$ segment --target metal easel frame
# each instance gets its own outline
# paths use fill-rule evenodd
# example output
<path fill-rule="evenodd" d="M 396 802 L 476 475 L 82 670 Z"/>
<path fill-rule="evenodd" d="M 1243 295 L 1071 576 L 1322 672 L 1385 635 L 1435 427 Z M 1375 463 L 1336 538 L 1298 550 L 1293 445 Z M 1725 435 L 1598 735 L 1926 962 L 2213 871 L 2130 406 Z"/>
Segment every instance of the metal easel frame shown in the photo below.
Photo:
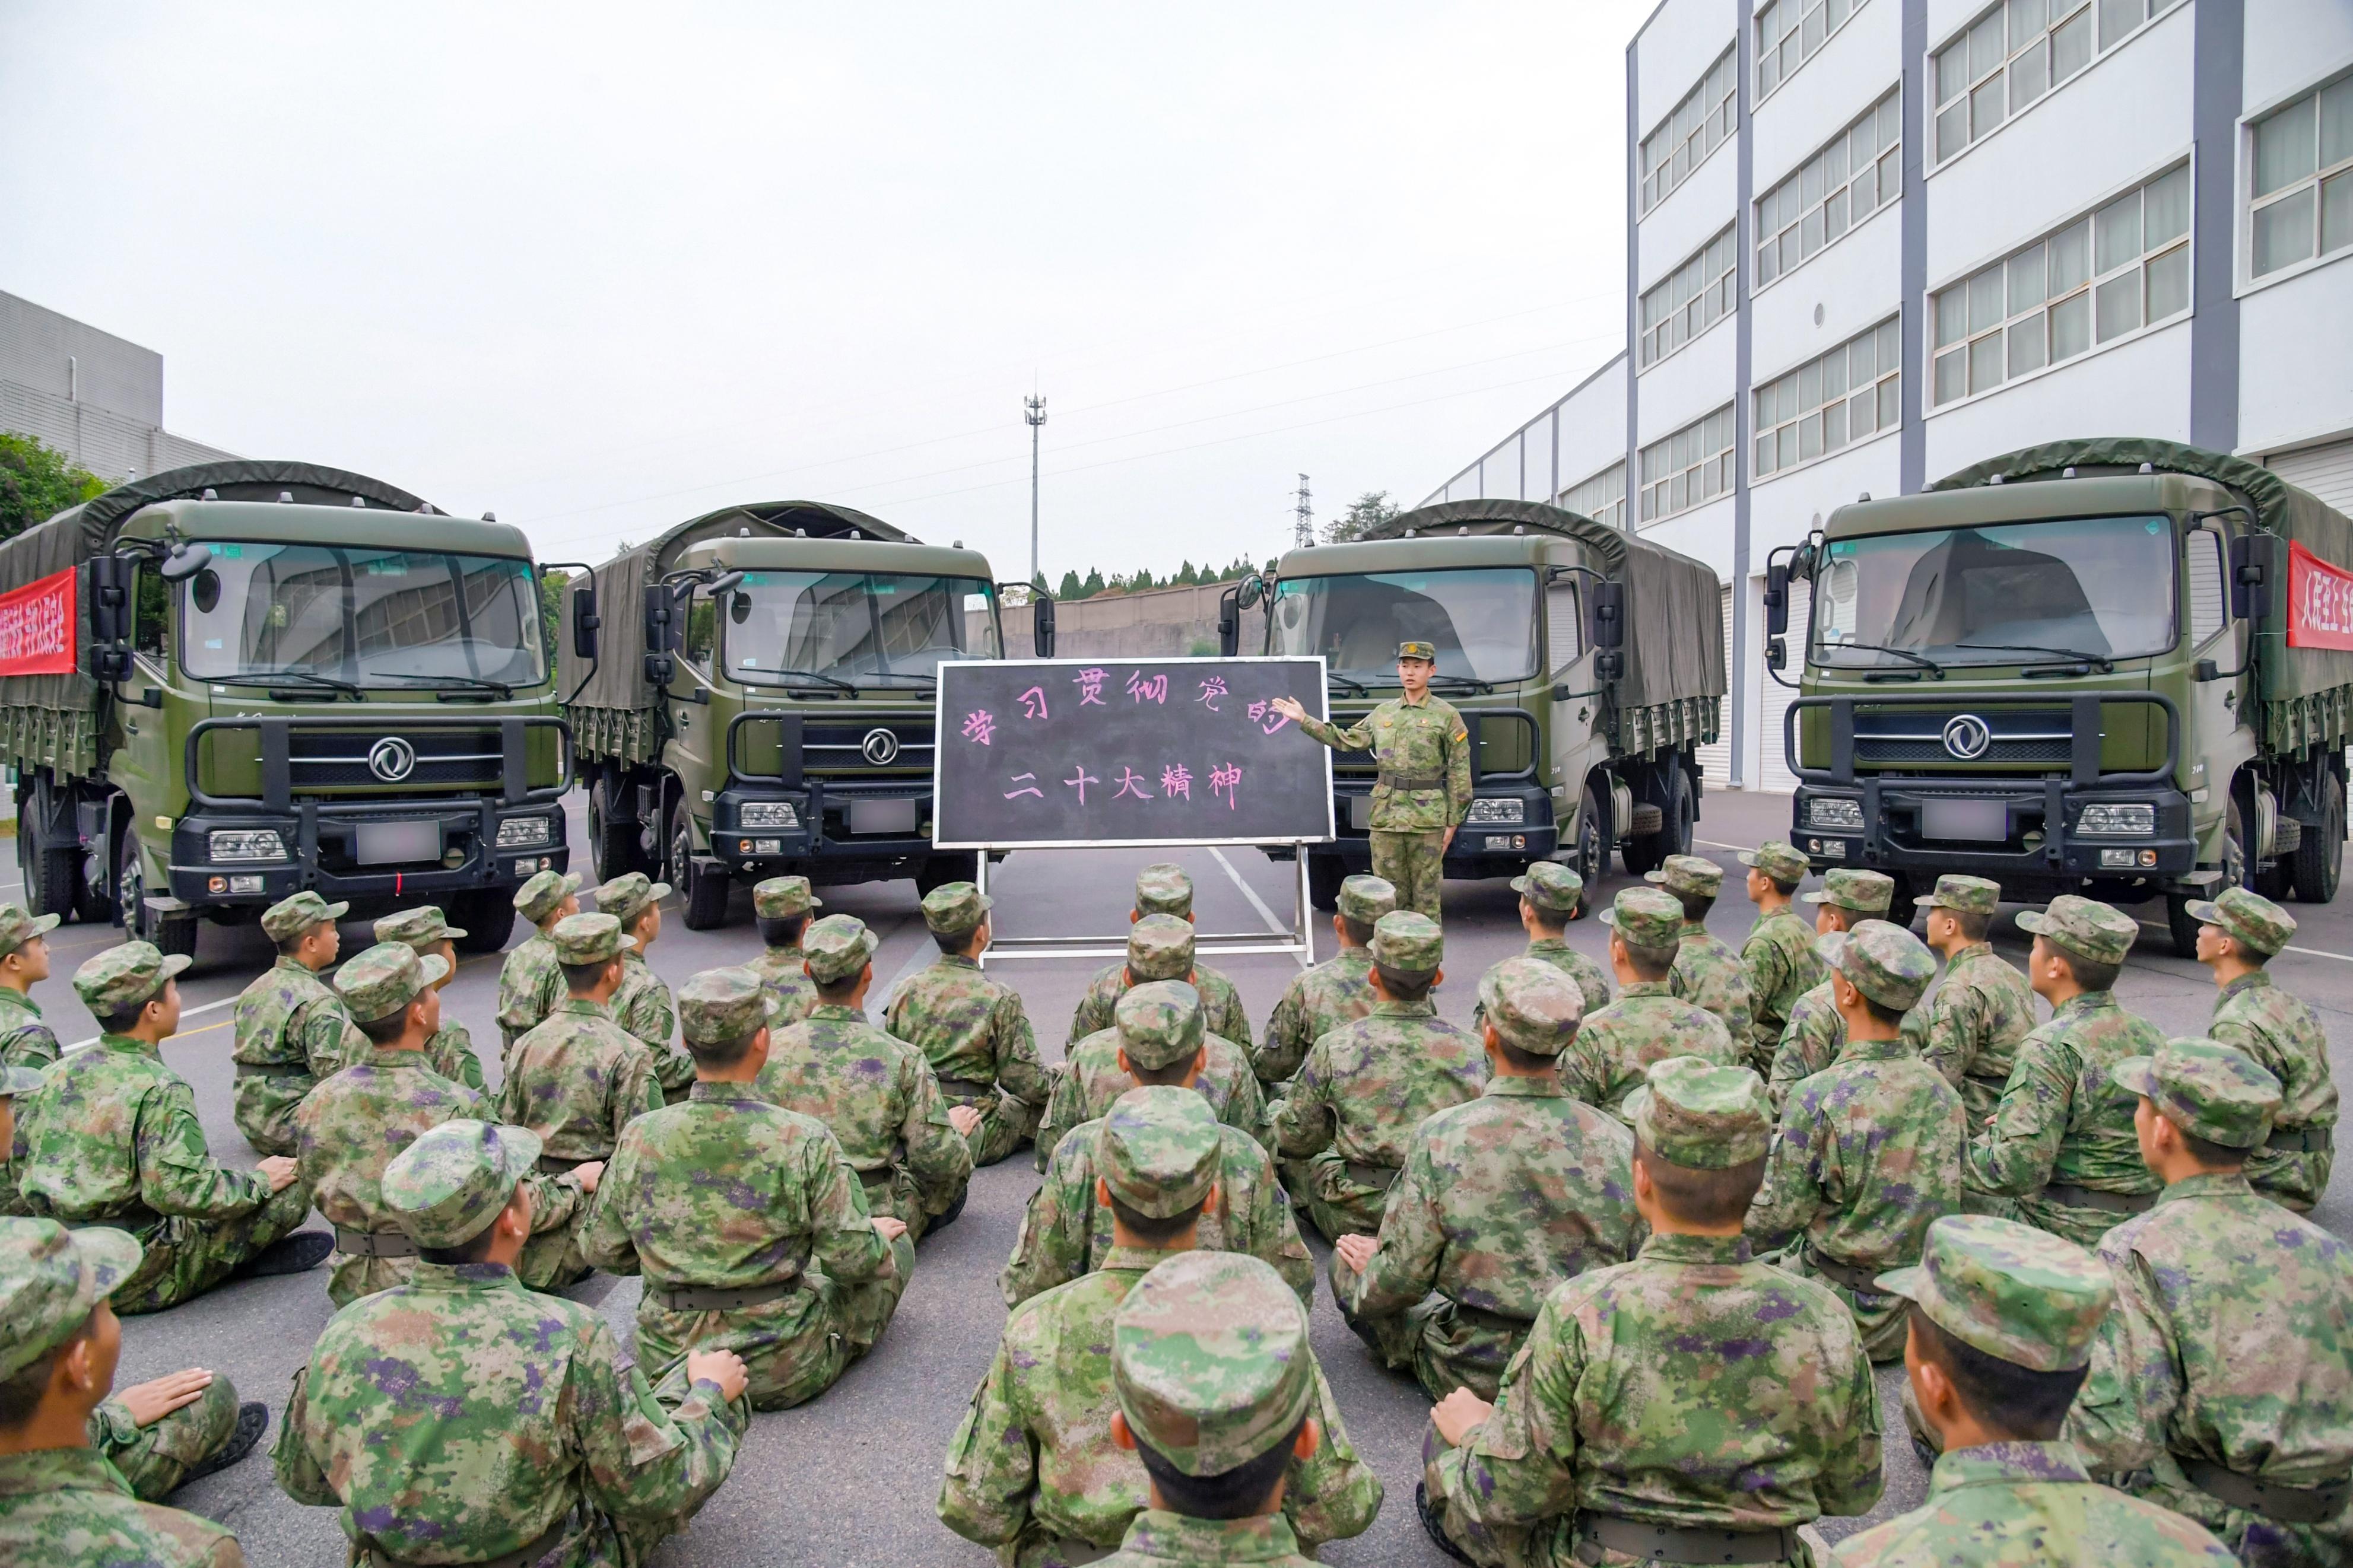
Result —
<path fill-rule="evenodd" d="M 1196 953 L 1274 953 L 1297 955 L 1305 965 L 1314 963 L 1314 915 L 1308 877 L 1307 841 L 1291 842 L 1295 873 L 1293 924 L 1290 932 L 1196 932 Z M 980 961 L 984 966 L 992 959 L 1124 958 L 1128 950 L 1124 933 L 1113 939 L 1100 936 L 1008 936 L 995 932 Z M 985 897 L 988 894 L 991 852 L 984 847 L 977 855 L 976 889 Z M 1184 841 L 1155 840 L 1145 847 L 1173 849 L 1212 846 Z M 1022 853 L 1051 853 L 1025 845 Z M 1089 848 L 1116 847 L 1088 845 Z"/>

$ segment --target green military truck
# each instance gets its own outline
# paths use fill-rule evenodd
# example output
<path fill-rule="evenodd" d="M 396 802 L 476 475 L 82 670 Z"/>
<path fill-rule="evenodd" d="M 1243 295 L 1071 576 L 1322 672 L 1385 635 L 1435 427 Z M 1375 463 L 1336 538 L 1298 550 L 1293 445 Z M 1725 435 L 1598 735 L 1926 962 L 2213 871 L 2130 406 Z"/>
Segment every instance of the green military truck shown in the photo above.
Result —
<path fill-rule="evenodd" d="M 1219 624 L 1225 652 L 1239 651 L 1242 611 L 1262 609 L 1266 654 L 1324 657 L 1332 721 L 1345 727 L 1397 693 L 1396 648 L 1409 637 L 1433 642 L 1439 653 L 1430 689 L 1461 710 L 1473 736 L 1474 800 L 1444 863 L 1450 878 L 1515 876 L 1535 860 L 1558 859 L 1597 884 L 1614 847 L 1637 875 L 1689 848 L 1700 809 L 1699 747 L 1717 739 L 1725 685 L 1720 587 L 1706 564 L 1563 509 L 1507 500 L 1445 503 L 1404 513 L 1360 542 L 1298 548 L 1282 556 L 1271 582 L 1250 577 L 1229 591 Z M 1318 908 L 1333 908 L 1342 879 L 1370 865 L 1367 830 L 1376 763 L 1367 752 L 1335 757 L 1336 842 L 1308 850 L 1310 892 Z"/>
<path fill-rule="evenodd" d="M 443 904 L 475 952 L 502 947 L 512 921 L 512 889 L 537 869 L 567 864 L 561 797 L 571 783 L 569 739 L 558 716 L 530 545 L 515 528 L 451 517 L 384 481 L 306 463 L 232 461 L 198 465 L 130 481 L 1 543 L 0 755 L 16 773 L 19 858 L 26 900 L 37 911 L 119 924 L 172 952 L 193 952 L 199 919 L 237 924 L 301 888 L 369 910 L 421 902 Z"/>
<path fill-rule="evenodd" d="M 1859 864 L 1888 872 L 1915 892 L 1946 871 L 1989 876 L 2022 900 L 2078 889 L 2126 906 L 2163 895 L 2176 949 L 2192 955 L 2198 929 L 2186 906 L 2230 883 L 2314 902 L 2334 899 L 2346 840 L 2347 748 L 2353 721 L 2353 522 L 2265 468 L 2240 458 L 2158 440 L 2113 438 L 2053 442 L 1988 459 L 1911 496 L 1843 506 L 1790 559 L 1767 567 L 1767 668 L 1784 668 L 1790 575 L 1812 582 L 1801 679 L 1786 723 L 1796 777 L 1793 836 L 1817 867 Z"/>
<path fill-rule="evenodd" d="M 931 844 L 936 667 L 944 660 L 1002 658 L 999 587 L 979 552 L 926 545 L 897 528 L 851 509 L 804 500 L 733 505 L 683 522 L 574 581 L 563 686 L 589 794 L 591 847 L 601 877 L 641 869 L 675 886 L 690 929 L 723 924 L 733 885 L 786 872 L 833 884 L 912 876 L 923 891 L 972 872 L 970 854 L 934 854 Z M 1041 656 L 1052 651 L 1052 601 L 1039 598 L 1036 638 Z"/>

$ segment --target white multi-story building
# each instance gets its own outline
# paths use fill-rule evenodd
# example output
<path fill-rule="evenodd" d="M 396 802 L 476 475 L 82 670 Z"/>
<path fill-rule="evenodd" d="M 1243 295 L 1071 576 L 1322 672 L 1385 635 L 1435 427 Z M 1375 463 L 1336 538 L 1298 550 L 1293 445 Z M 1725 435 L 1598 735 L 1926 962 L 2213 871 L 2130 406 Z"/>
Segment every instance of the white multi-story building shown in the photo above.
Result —
<path fill-rule="evenodd" d="M 1789 692 L 1762 673 L 1761 590 L 1767 558 L 1858 495 L 1909 492 L 1977 460 L 2047 439 L 2117 435 L 2165 437 L 2252 458 L 2353 511 L 2353 6 L 2343 0 L 1664 0 L 1628 46 L 1627 349 L 1429 497 L 1548 499 L 1710 562 L 1725 585 L 1731 722 L 1704 763 L 1712 784 L 1787 791 L 1780 722 Z"/>
<path fill-rule="evenodd" d="M 114 481 L 233 455 L 179 437 L 163 428 L 163 359 L 159 353 L 5 292 L 0 292 L 0 431 L 33 436 L 102 478 Z"/>

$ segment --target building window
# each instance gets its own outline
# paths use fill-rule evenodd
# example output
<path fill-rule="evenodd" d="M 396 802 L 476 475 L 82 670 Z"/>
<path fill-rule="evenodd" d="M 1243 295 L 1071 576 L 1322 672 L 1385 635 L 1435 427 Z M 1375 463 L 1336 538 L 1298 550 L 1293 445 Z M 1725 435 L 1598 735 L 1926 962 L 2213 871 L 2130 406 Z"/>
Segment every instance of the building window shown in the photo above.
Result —
<path fill-rule="evenodd" d="M 1714 149 L 1731 136 L 1736 114 L 1736 67 L 1733 49 L 1727 49 L 1661 125 L 1640 142 L 1641 208 L 1646 213 L 1680 185 Z"/>
<path fill-rule="evenodd" d="M 1760 100 L 1793 73 L 1862 4 L 1862 0 L 1775 0 L 1757 15 L 1757 94 Z"/>
<path fill-rule="evenodd" d="M 1935 347 L 1933 402 L 1940 405 L 1981 392 L 2189 310 L 2190 279 L 2189 245 L 2191 197 L 2189 171 L 2184 165 L 2117 198 L 2036 244 L 1936 293 L 1931 301 Z"/>
<path fill-rule="evenodd" d="M 1683 511 L 1729 491 L 1733 484 L 1734 410 L 1728 405 L 1657 442 L 1641 449 L 1640 458 L 1641 483 L 1641 517 L 1645 524 Z"/>
<path fill-rule="evenodd" d="M 1597 474 L 1562 492 L 1557 503 L 1564 509 L 1614 528 L 1625 528 L 1626 485 L 1626 466 L 1621 458 Z"/>
<path fill-rule="evenodd" d="M 1675 352 L 1731 311 L 1734 302 L 1735 229 L 1727 226 L 1667 277 L 1640 297 L 1641 363 L 1646 366 Z"/>
<path fill-rule="evenodd" d="M 1757 281 L 1759 288 L 1791 269 L 1901 194 L 1900 92 L 1891 92 L 1757 203 Z"/>
<path fill-rule="evenodd" d="M 2253 273 L 2256 278 L 2353 244 L 2353 78 L 2346 79 L 2272 112 L 2254 123 L 2253 203 L 2252 215 Z"/>
<path fill-rule="evenodd" d="M 1951 158 L 2086 67 L 2096 54 L 2113 47 L 2148 21 L 2172 8 L 2180 0 L 2007 0 L 1987 11 L 1935 55 L 1936 115 L 1935 156 L 1939 163 Z"/>
<path fill-rule="evenodd" d="M 1755 477 L 1760 478 L 1810 460 L 1883 430 L 1894 428 L 1900 419 L 1901 340 L 1899 321 L 1893 318 L 1754 391 Z"/>

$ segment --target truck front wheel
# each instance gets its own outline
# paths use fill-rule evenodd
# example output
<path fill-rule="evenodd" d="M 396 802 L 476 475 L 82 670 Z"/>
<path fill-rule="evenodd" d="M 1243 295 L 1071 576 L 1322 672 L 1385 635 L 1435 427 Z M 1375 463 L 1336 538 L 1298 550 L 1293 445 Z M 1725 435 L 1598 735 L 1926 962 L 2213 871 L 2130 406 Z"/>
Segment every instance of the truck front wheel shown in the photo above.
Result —
<path fill-rule="evenodd" d="M 672 807 L 668 841 L 670 882 L 681 900 L 681 921 L 688 930 L 713 930 L 725 922 L 731 881 L 727 875 L 698 873 L 692 852 L 692 827 L 687 802 L 682 793 Z"/>
<path fill-rule="evenodd" d="M 1593 904 L 1611 851 L 1611 834 L 1601 796 L 1589 783 L 1583 793 L 1575 836 L 1571 867 L 1585 884 L 1586 893 L 1579 902 L 1579 916 Z"/>
<path fill-rule="evenodd" d="M 466 936 L 453 943 L 459 951 L 470 953 L 496 952 L 505 948 L 517 916 L 511 893 L 505 889 L 488 889 L 455 894 L 448 902 L 451 922 L 466 931 Z"/>
<path fill-rule="evenodd" d="M 2292 860 L 2292 879 L 2296 899 L 2306 903 L 2325 903 L 2332 901 L 2339 885 L 2347 828 L 2345 787 L 2333 768 L 2323 768 L 2321 786 L 2324 822 L 2318 826 L 2305 830 Z"/>
<path fill-rule="evenodd" d="M 1335 856 L 1308 855 L 1307 876 L 1310 901 L 1314 909 L 1327 912 L 1335 910 L 1341 886 L 1345 877 L 1345 864 Z"/>
<path fill-rule="evenodd" d="M 2175 953 L 2185 960 L 2196 961 L 2198 940 L 2202 922 L 2190 914 L 2188 908 L 2192 897 L 2187 894 L 2168 894 L 2165 899 L 2168 927 Z"/>
<path fill-rule="evenodd" d="M 167 956 L 194 956 L 196 944 L 196 919 L 193 914 L 164 915 L 147 909 L 143 883 L 143 870 L 136 835 L 126 829 L 118 839 L 116 884 L 117 906 L 127 939 L 147 941 Z"/>

